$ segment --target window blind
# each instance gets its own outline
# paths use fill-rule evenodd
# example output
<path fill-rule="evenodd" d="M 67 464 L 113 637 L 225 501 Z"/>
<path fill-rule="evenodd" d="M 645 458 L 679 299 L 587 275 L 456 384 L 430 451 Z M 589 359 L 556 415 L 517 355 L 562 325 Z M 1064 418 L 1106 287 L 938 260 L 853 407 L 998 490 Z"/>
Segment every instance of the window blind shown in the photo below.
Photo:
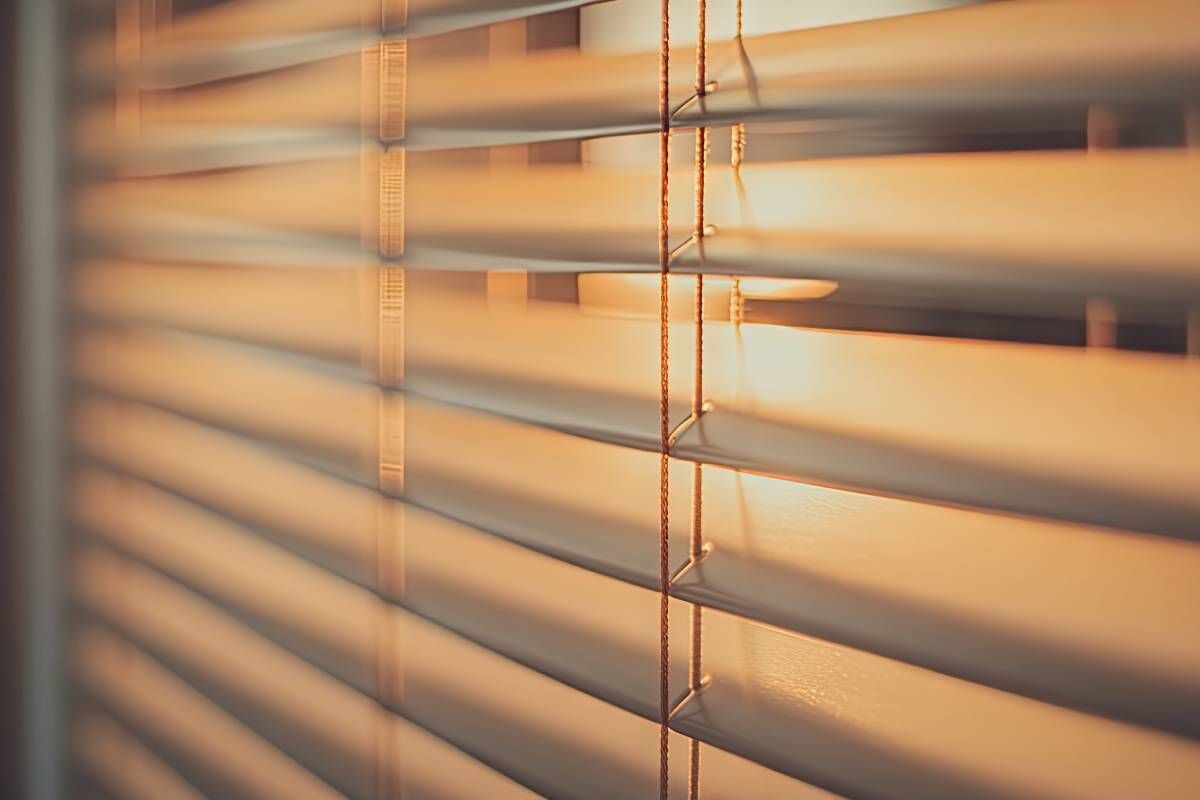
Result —
<path fill-rule="evenodd" d="M 1192 2 L 872 0 L 798 5 L 774 0 L 224 0 L 117 0 L 79 4 L 72 208 L 71 442 L 73 770 L 99 797 L 622 798 L 1186 798 L 1200 782 L 1200 483 L 1199 115 L 1200 9 Z"/>

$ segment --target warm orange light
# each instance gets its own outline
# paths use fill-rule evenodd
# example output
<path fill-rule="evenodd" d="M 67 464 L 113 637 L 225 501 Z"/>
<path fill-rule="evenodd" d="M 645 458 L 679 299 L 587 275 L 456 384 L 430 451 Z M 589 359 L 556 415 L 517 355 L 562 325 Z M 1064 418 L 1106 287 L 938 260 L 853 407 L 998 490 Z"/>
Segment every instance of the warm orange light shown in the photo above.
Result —
<path fill-rule="evenodd" d="M 659 276 L 655 274 L 603 274 L 581 274 L 578 279 L 579 301 L 582 311 L 626 318 L 657 318 L 659 311 Z M 823 298 L 833 293 L 839 287 L 835 281 L 802 279 L 736 278 L 741 300 L 754 299 L 777 300 L 807 300 Z M 704 303 L 706 320 L 728 320 L 730 315 L 730 301 L 735 279 L 728 276 L 704 276 Z M 694 314 L 695 275 L 670 275 L 669 280 L 669 302 L 672 320 L 692 319 Z"/>
<path fill-rule="evenodd" d="M 745 299 L 796 300 L 808 300 L 824 298 L 834 293 L 839 285 L 836 281 L 812 279 L 780 279 L 758 278 L 741 278 L 738 283 L 741 295 Z"/>

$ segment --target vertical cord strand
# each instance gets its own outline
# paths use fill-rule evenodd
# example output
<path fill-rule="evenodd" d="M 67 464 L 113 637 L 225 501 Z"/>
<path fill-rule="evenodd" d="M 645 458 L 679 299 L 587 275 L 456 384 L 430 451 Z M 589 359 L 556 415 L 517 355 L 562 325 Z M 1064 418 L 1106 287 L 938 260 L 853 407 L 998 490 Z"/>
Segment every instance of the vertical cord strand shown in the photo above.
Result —
<path fill-rule="evenodd" d="M 694 223 L 693 235 L 702 260 L 706 220 L 705 215 L 706 172 L 708 142 L 708 128 L 699 126 L 696 130 L 695 152 Z M 703 400 L 703 298 L 704 274 L 696 274 L 694 319 L 695 327 L 695 354 L 692 402 L 692 414 L 698 418 L 702 410 Z M 698 22 L 696 58 L 695 92 L 702 109 L 706 92 L 706 70 L 707 0 L 698 0 Z M 691 556 L 695 558 L 698 554 L 698 545 L 693 544 Z"/>
<path fill-rule="evenodd" d="M 695 279 L 694 318 L 694 367 L 691 415 L 697 420 L 702 413 L 704 400 L 703 318 L 704 312 L 704 275 L 698 273 Z M 702 262 L 704 255 L 706 171 L 708 143 L 708 128 L 698 127 L 695 134 L 695 182 L 694 237 Z M 702 111 L 707 84 L 707 0 L 697 0 L 697 35 L 695 73 L 695 92 Z M 693 464 L 692 489 L 692 514 L 689 547 L 689 559 L 693 564 L 701 558 L 703 545 L 702 516 L 702 465 L 698 462 Z M 702 679 L 702 607 L 693 603 L 690 614 L 689 692 L 699 692 Z M 693 737 L 689 742 L 689 773 L 687 797 L 691 800 L 698 800 L 700 780 L 700 742 Z"/>
<path fill-rule="evenodd" d="M 669 242 L 669 158 L 670 134 L 669 78 L 669 0 L 660 0 L 659 99 L 659 158 L 660 180 L 658 233 L 660 280 L 660 467 L 659 585 L 660 593 L 659 626 L 660 671 L 659 692 L 659 746 L 660 750 L 659 789 L 660 800 L 668 800 L 670 699 L 669 688 L 670 651 L 669 642 L 669 599 L 670 577 L 669 548 L 669 446 L 670 428 L 669 405 L 669 335 L 668 278 L 670 251 Z"/>

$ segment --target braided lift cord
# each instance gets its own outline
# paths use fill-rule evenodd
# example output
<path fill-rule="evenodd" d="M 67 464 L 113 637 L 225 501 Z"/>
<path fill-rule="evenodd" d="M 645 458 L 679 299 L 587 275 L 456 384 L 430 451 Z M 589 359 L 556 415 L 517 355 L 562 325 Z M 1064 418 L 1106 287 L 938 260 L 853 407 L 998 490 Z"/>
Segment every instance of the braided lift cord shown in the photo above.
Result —
<path fill-rule="evenodd" d="M 704 309 L 704 276 L 700 272 L 695 279 L 694 326 L 694 368 L 691 416 L 696 419 L 703 413 L 704 393 L 703 375 Z M 702 260 L 705 229 L 705 202 L 708 131 L 707 127 L 697 127 L 695 135 L 694 239 Z M 695 564 L 702 556 L 703 541 L 702 518 L 702 493 L 703 468 L 699 462 L 694 462 L 692 472 L 692 515 L 690 537 L 689 560 Z M 707 0 L 697 0 L 697 29 L 695 91 L 698 102 L 703 103 L 707 85 Z M 702 607 L 694 603 L 691 608 L 689 679 L 689 693 L 699 692 L 703 674 L 702 659 Z M 688 800 L 698 800 L 700 783 L 700 741 L 692 737 L 689 742 L 689 759 Z"/>
<path fill-rule="evenodd" d="M 669 412 L 669 337 L 668 278 L 670 254 L 668 227 L 669 217 L 669 159 L 670 137 L 669 76 L 669 0 L 660 0 L 660 32 L 658 100 L 659 110 L 659 161 L 660 181 L 658 234 L 660 281 L 660 451 L 659 478 L 660 500 L 659 553 L 659 585 L 660 597 L 659 620 L 659 749 L 659 800 L 669 800 L 669 720 L 670 708 L 669 685 L 670 652 L 669 643 L 669 600 L 670 578 L 669 543 L 669 441 L 671 431 Z"/>

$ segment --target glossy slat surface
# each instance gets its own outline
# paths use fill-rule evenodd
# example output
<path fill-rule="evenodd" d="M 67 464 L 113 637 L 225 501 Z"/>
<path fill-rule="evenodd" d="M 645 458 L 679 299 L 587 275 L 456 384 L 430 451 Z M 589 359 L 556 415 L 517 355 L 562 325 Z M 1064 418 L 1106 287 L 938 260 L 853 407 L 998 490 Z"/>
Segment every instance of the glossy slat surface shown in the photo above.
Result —
<path fill-rule="evenodd" d="M 717 612 L 706 614 L 705 639 L 713 685 L 677 719 L 676 727 L 772 767 L 855 796 L 886 796 L 898 785 L 927 797 L 1121 796 L 1141 785 L 1152 796 L 1169 796 L 1187 783 L 1197 750 L 1192 742 L 1021 698 L 854 650 L 757 626 Z M 438 730 L 441 725 L 485 760 L 503 759 L 515 776 L 535 766 L 502 754 L 486 737 L 493 720 L 533 733 L 567 724 L 557 711 L 533 701 L 539 679 L 495 655 L 500 653 L 612 703 L 623 684 L 634 690 L 632 711 L 653 717 L 652 681 L 625 683 L 641 663 L 650 677 L 655 650 L 653 631 L 636 624 L 641 615 L 611 611 L 655 603 L 653 592 L 577 575 L 572 589 L 596 601 L 567 607 L 546 602 L 556 593 L 556 561 L 516 549 L 481 550 L 488 558 L 447 572 L 436 565 L 446 557 L 446 539 L 429 541 L 427 551 L 404 550 L 408 604 L 425 602 L 454 628 L 468 618 L 480 626 L 468 636 L 488 644 L 485 651 L 410 613 L 393 616 L 406 715 Z M 280 577 L 274 569 L 261 573 L 256 590 L 282 597 L 314 596 Z M 180 566 L 204 589 L 225 597 L 228 590 L 180 562 Z M 181 612 L 156 603 L 153 612 L 166 625 L 183 625 Z M 984 722 L 987 737 L 944 737 L 944 732 L 971 728 Z M 576 655 L 594 648 L 616 661 L 610 666 Z M 230 553 L 254 541 L 242 533 L 224 547 Z M 565 796 L 594 796 L 572 783 L 557 790 Z M 508 620 L 499 628 L 486 622 L 492 612 Z M 1061 767 L 1073 763 L 1092 763 L 1090 771 Z M 583 731 L 572 726 L 560 749 Z M 435 588 L 448 580 L 456 585 L 445 594 Z M 612 635 L 632 637 L 624 648 Z M 153 596 L 148 587 L 130 598 Z M 570 752 L 590 752 L 594 743 Z M 555 652 L 568 657 L 554 664 Z M 126 583 L 138 573 L 127 569 Z"/>
<path fill-rule="evenodd" d="M 1062 294 L 1080 304 L 1090 294 L 1178 309 L 1200 300 L 1200 239 L 1192 222 L 1200 210 L 1193 187 L 1200 178 L 1200 161 L 1181 149 L 1098 154 L 1075 152 L 947 154 L 743 165 L 737 172 L 717 164 L 707 171 L 706 221 L 716 228 L 701 250 L 683 248 L 672 267 L 679 272 L 830 280 L 946 301 L 955 298 L 1016 309 L 1031 292 Z M 400 263 L 413 268 L 467 271 L 520 269 L 538 272 L 655 272 L 657 175 L 653 168 L 616 170 L 584 165 L 448 168 L 411 153 L 403 166 L 337 159 L 96 184 L 79 199 L 82 223 L 119 252 L 153 258 L 146 237 L 208 233 L 207 258 L 220 261 L 223 241 L 231 251 L 244 237 L 293 238 L 298 251 L 314 233 L 342 241 L 351 262 L 361 235 L 373 248 L 378 239 L 376 169 L 401 172 L 404 179 L 405 253 Z M 672 245 L 682 245 L 691 230 L 691 171 L 673 169 Z"/>

